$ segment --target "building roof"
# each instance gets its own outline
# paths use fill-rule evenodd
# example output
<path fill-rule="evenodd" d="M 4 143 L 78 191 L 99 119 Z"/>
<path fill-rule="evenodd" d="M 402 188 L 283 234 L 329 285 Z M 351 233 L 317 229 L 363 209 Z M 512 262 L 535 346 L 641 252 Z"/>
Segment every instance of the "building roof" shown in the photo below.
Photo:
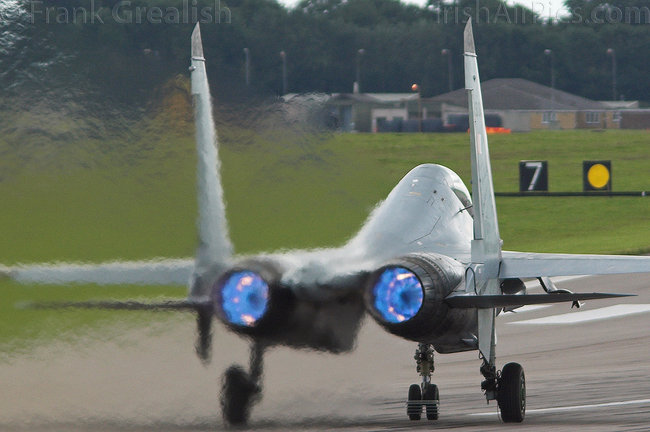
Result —
<path fill-rule="evenodd" d="M 380 102 L 385 103 L 401 102 L 405 101 L 416 100 L 418 99 L 418 94 L 414 92 L 408 93 L 367 93 L 365 94 L 375 99 Z"/>
<path fill-rule="evenodd" d="M 639 109 L 639 101 L 637 100 L 635 101 L 598 101 L 602 104 L 608 108 L 613 109 Z"/>
<path fill-rule="evenodd" d="M 297 102 L 301 103 L 312 102 L 316 102 L 325 103 L 331 97 L 325 93 L 319 93 L 313 92 L 311 93 L 288 93 L 280 97 L 282 101 L 287 102 Z"/>
<path fill-rule="evenodd" d="M 338 93 L 332 95 L 332 97 L 329 101 L 329 103 L 344 102 L 356 102 L 376 104 L 388 104 L 401 103 L 410 101 L 414 101 L 418 99 L 418 93 Z"/>
<path fill-rule="evenodd" d="M 490 80 L 481 83 L 483 102 L 486 110 L 584 110 L 600 110 L 607 108 L 599 102 L 588 99 L 530 81 L 519 78 L 498 78 Z M 451 92 L 439 95 L 429 99 L 431 101 L 449 104 L 462 107 L 467 107 L 467 95 L 465 89 L 459 89 Z"/>

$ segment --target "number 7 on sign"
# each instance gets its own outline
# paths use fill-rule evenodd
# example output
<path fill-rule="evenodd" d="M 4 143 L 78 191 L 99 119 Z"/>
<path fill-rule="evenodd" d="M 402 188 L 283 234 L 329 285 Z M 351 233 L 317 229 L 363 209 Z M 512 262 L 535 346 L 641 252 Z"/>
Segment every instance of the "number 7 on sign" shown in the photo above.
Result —
<path fill-rule="evenodd" d="M 520 161 L 519 165 L 520 177 L 520 192 L 543 191 L 548 191 L 548 176 L 547 161 L 538 161 L 531 160 L 527 161 Z"/>
<path fill-rule="evenodd" d="M 525 166 L 527 167 L 525 168 L 534 168 L 535 170 L 532 178 L 530 183 L 527 190 L 531 191 L 536 190 L 535 186 L 536 186 L 541 172 L 543 167 L 543 165 L 541 161 L 536 161 L 538 162 L 527 162 Z"/>

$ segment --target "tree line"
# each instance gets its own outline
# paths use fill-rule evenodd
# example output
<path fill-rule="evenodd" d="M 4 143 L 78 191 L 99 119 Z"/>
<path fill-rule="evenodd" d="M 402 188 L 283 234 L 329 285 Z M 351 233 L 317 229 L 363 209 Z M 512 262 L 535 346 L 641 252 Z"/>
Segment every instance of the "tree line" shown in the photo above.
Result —
<path fill-rule="evenodd" d="M 41 91 L 68 89 L 71 100 L 87 94 L 125 102 L 146 100 L 147 95 L 178 74 L 186 73 L 189 62 L 189 38 L 194 22 L 201 21 L 208 72 L 216 94 L 226 100 L 277 95 L 283 91 L 283 61 L 288 92 L 350 92 L 358 75 L 362 92 L 409 92 L 412 84 L 417 82 L 424 96 L 436 95 L 462 86 L 462 32 L 465 21 L 472 16 L 482 78 L 519 77 L 550 86 L 553 79 L 556 88 L 593 99 L 623 98 L 650 101 L 650 82 L 647 78 L 650 43 L 650 11 L 645 0 L 565 0 L 570 15 L 557 17 L 549 11 L 507 5 L 498 0 L 431 0 L 423 7 L 403 4 L 395 0 L 303 0 L 291 9 L 273 0 L 17 0 L 21 10 L 0 12 L 0 79 L 4 93 L 37 88 Z M 616 89 L 611 88 L 615 71 Z M 247 56 L 249 84 L 246 83 Z"/>

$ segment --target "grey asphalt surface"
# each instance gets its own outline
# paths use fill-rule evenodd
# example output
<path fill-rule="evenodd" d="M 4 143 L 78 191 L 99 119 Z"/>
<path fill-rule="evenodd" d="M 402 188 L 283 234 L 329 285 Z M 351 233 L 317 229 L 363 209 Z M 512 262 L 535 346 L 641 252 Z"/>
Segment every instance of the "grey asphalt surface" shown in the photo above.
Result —
<path fill-rule="evenodd" d="M 268 353 L 265 363 L 264 399 L 254 408 L 249 430 L 364 430 L 459 429 L 473 431 L 510 430 L 599 431 L 649 431 L 650 423 L 650 312 L 570 325 L 518 325 L 511 322 L 570 312 L 568 304 L 498 317 L 497 364 L 516 361 L 522 364 L 527 376 L 528 411 L 524 424 L 504 425 L 499 420 L 494 402 L 487 406 L 480 390 L 479 362 L 476 352 L 436 356 L 435 380 L 441 393 L 440 421 L 411 422 L 406 418 L 404 401 L 409 384 L 418 382 L 413 356 L 416 345 L 388 334 L 368 319 L 362 329 L 357 348 L 352 354 L 336 356 L 278 348 Z M 73 342 L 50 343 L 19 355 L 0 358 L 0 431 L 201 431 L 226 429 L 220 417 L 218 397 L 221 371 L 234 362 L 245 362 L 248 355 L 245 341 L 218 328 L 212 364 L 204 367 L 194 354 L 194 318 L 188 315 L 160 313 L 149 325 L 127 322 L 92 331 Z M 558 284 L 573 291 L 633 293 L 638 297 L 587 302 L 584 311 L 624 303 L 650 304 L 650 274 L 582 278 Z"/>

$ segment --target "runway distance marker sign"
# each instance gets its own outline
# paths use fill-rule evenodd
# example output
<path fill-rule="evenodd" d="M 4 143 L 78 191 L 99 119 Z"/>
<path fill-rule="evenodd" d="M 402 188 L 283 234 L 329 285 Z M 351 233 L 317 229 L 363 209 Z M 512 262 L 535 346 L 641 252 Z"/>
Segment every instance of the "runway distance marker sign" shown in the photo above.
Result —
<path fill-rule="evenodd" d="M 612 191 L 612 169 L 610 160 L 603 160 L 601 161 L 583 161 L 583 191 Z"/>
<path fill-rule="evenodd" d="M 525 160 L 519 162 L 519 166 L 520 192 L 548 191 L 548 161 L 543 161 Z"/>

